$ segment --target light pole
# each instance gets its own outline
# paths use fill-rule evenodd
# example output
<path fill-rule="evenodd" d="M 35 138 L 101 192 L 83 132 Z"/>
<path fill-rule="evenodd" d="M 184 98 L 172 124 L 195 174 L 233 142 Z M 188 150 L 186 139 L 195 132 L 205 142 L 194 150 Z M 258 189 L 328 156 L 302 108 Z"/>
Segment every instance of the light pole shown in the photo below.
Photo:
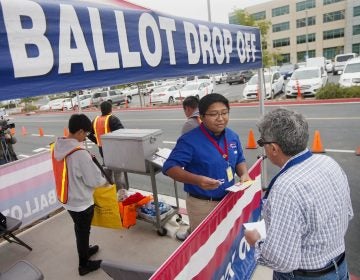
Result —
<path fill-rule="evenodd" d="M 306 23 L 306 52 L 305 63 L 308 58 L 309 58 L 308 53 L 309 49 L 308 51 L 308 12 L 307 10 L 305 11 L 306 17 L 305 19 Z"/>
<path fill-rule="evenodd" d="M 212 21 L 211 18 L 211 11 L 210 0 L 207 0 L 207 5 L 208 17 L 208 21 L 211 22 Z"/>

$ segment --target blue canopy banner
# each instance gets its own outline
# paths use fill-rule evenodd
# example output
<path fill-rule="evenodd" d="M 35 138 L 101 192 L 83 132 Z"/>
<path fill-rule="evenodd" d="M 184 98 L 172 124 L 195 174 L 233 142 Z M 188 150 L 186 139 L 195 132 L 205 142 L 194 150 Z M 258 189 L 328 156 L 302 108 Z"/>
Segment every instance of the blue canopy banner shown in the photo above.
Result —
<path fill-rule="evenodd" d="M 260 33 L 258 28 L 227 24 L 213 23 L 176 17 L 149 10 L 135 5 L 123 5 L 120 0 L 116 5 L 107 5 L 112 1 L 96 2 L 58 0 L 0 0 L 0 100 L 12 99 L 108 85 L 113 85 L 171 77 L 228 72 L 249 69 L 256 69 L 262 67 L 262 59 Z"/>

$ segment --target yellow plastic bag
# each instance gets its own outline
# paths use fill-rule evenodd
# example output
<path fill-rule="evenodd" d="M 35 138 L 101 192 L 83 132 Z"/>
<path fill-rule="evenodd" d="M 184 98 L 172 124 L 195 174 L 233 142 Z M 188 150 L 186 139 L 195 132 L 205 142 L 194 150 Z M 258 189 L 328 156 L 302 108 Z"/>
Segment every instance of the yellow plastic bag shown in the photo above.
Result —
<path fill-rule="evenodd" d="M 122 228 L 121 218 L 120 217 L 118 201 L 117 202 L 116 188 L 115 184 L 111 185 L 112 186 L 96 188 L 94 194 L 94 204 L 95 202 L 94 215 L 92 221 L 92 225 L 97 226 L 109 228 L 113 228 L 117 229 Z"/>

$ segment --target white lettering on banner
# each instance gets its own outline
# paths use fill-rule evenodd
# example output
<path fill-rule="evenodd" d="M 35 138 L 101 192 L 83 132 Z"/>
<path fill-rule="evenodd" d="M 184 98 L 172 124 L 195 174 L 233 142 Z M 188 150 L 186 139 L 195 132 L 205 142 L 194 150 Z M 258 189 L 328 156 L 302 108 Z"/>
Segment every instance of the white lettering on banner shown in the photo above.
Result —
<path fill-rule="evenodd" d="M 123 12 L 119 11 L 115 11 L 115 16 L 118 35 L 120 48 L 121 48 L 121 53 L 122 63 L 124 68 L 139 67 L 141 67 L 141 63 L 140 54 L 139 52 L 130 52 L 128 42 L 128 40 L 126 28 L 124 16 Z"/>
<path fill-rule="evenodd" d="M 171 65 L 177 65 L 176 48 L 179 44 L 174 39 L 185 40 L 188 64 L 222 64 L 231 62 L 231 57 L 238 56 L 240 63 L 256 62 L 256 33 L 239 31 L 235 32 L 225 28 L 211 27 L 204 24 L 196 24 L 186 21 L 182 21 L 184 33 L 179 36 L 175 19 L 138 11 L 139 17 L 137 25 L 133 20 L 128 20 L 130 26 L 126 26 L 124 11 L 113 10 L 114 17 L 102 17 L 102 9 L 93 7 L 81 8 L 74 5 L 58 3 L 58 18 L 48 18 L 47 7 L 43 9 L 39 3 L 29 0 L 0 0 L 9 48 L 13 66 L 14 76 L 16 78 L 47 75 L 56 66 L 56 72 L 60 74 L 68 74 L 72 72 L 73 64 L 81 66 L 85 72 L 125 68 L 142 67 L 142 56 L 147 64 L 152 67 L 158 67 L 162 62 Z M 116 30 L 103 29 L 102 21 L 115 19 Z M 110 48 L 107 38 L 117 38 L 118 49 Z M 167 47 L 169 60 L 162 59 Z M 58 34 L 59 38 L 46 37 L 50 34 Z M 83 15 L 84 11 L 88 13 L 88 17 L 79 15 Z M 131 27 L 130 39 L 128 37 L 128 32 Z M 129 40 L 135 41 L 129 45 Z M 135 45 L 137 49 L 133 49 Z"/>
<path fill-rule="evenodd" d="M 235 273 L 232 267 L 234 263 L 236 255 L 236 251 L 235 251 L 232 256 L 231 259 L 228 264 L 227 263 L 225 274 L 219 279 L 222 280 L 233 279 Z M 241 237 L 243 238 L 240 241 L 240 242 L 238 250 L 238 256 L 242 261 L 245 260 L 246 256 L 246 255 L 250 250 L 250 246 L 246 241 L 245 237 Z"/>
<path fill-rule="evenodd" d="M 94 71 L 95 69 L 89 50 L 87 46 L 83 32 L 78 18 L 75 10 L 73 6 L 66 4 L 60 4 L 60 14 L 59 49 L 59 67 L 58 74 L 70 73 L 72 64 L 76 63 L 80 63 L 83 65 L 84 71 Z M 74 40 L 77 48 L 71 47 L 71 40 L 72 36 Z"/>
<path fill-rule="evenodd" d="M 245 32 L 247 33 L 243 34 L 241 31 L 237 31 L 237 50 L 239 58 L 241 63 L 248 62 L 249 62 L 252 57 L 252 59 L 253 63 L 255 61 L 255 57 L 256 49 L 255 45 L 256 39 L 255 35 L 253 36 L 252 37 L 253 34 Z M 250 55 L 251 52 L 251 57 Z"/>
<path fill-rule="evenodd" d="M 169 55 L 170 65 L 175 65 L 176 63 L 175 51 L 174 46 L 172 32 L 174 32 L 176 31 L 175 20 L 168 18 L 163 17 L 159 17 L 159 20 L 160 28 L 165 30 L 166 34 L 167 43 Z"/>
<path fill-rule="evenodd" d="M 240 63 L 244 63 L 246 59 L 245 47 L 245 43 L 243 33 L 240 31 L 238 31 L 237 34 L 237 50 L 240 61 Z"/>
<path fill-rule="evenodd" d="M 225 275 L 223 275 L 220 279 L 220 280 L 224 280 L 231 279 L 235 276 L 234 269 L 233 271 L 232 266 L 234 262 L 235 256 L 235 251 L 232 256 L 231 260 L 228 264 L 226 268 Z"/>
<path fill-rule="evenodd" d="M 40 5 L 35 2 L 24 0 L 14 0 L 10 1 L 1 1 L 1 3 L 6 30 L 10 53 L 13 65 L 14 73 L 15 78 L 45 75 L 52 70 L 54 59 L 51 44 L 45 35 L 46 29 L 46 19 L 43 11 Z M 31 45 L 37 48 L 38 55 L 36 56 L 29 57 L 27 51 L 26 45 Z M 30 19 L 32 23 L 32 28 L 24 28 L 23 29 L 21 19 L 24 15 Z"/>
<path fill-rule="evenodd" d="M 245 237 L 243 237 L 240 242 L 239 249 L 239 257 L 242 261 L 243 260 L 246 258 L 246 253 L 250 251 L 250 246 L 246 241 Z"/>
<path fill-rule="evenodd" d="M 160 33 L 157 24 L 155 20 L 151 15 L 147 13 L 143 13 L 139 19 L 139 38 L 141 49 L 143 53 L 145 59 L 150 66 L 155 67 L 159 65 L 161 60 L 162 54 L 162 47 Z M 147 35 L 147 30 L 149 27 L 152 32 L 154 41 L 154 52 L 152 53 L 149 47 Z"/>
<path fill-rule="evenodd" d="M 10 209 L 6 209 L 2 211 L 3 214 L 12 216 L 22 220 L 23 218 L 27 218 L 48 208 L 52 205 L 53 205 L 57 202 L 55 194 L 55 190 L 51 190 L 46 194 L 41 194 L 40 196 L 34 197 L 30 200 L 26 200 L 24 205 L 23 206 L 19 205 L 13 205 Z"/>
<path fill-rule="evenodd" d="M 210 65 L 214 63 L 214 57 L 213 52 L 211 46 L 211 36 L 210 31 L 208 27 L 204 25 L 199 25 L 200 41 L 201 48 L 202 52 L 203 60 L 203 64 L 208 64 L 207 53 L 209 54 Z"/>
<path fill-rule="evenodd" d="M 231 54 L 233 50 L 232 46 L 233 42 L 232 38 L 231 33 L 228 29 L 223 29 L 224 45 L 226 59 L 226 63 L 229 63 L 230 61 L 230 54 Z"/>
<path fill-rule="evenodd" d="M 222 64 L 224 60 L 224 49 L 223 38 L 220 29 L 216 27 L 213 28 L 212 39 L 212 46 L 214 50 L 215 57 L 218 64 Z M 220 52 L 218 52 L 218 50 L 217 46 L 219 46 L 220 50 Z M 219 42 L 218 44 L 216 43 Z"/>
<path fill-rule="evenodd" d="M 250 36 L 251 48 L 252 52 L 251 50 L 252 54 L 252 61 L 255 62 L 256 58 L 256 56 L 255 56 L 257 49 L 256 51 L 256 46 L 255 41 L 256 43 L 256 38 L 255 34 L 251 33 Z"/>
<path fill-rule="evenodd" d="M 94 8 L 88 8 L 89 11 L 91 28 L 93 36 L 93 41 L 96 57 L 97 65 L 97 69 L 100 70 L 113 69 L 120 68 L 119 57 L 118 53 L 114 52 L 106 53 L 105 48 L 103 34 L 102 30 L 101 25 L 100 15 L 98 9 Z"/>
<path fill-rule="evenodd" d="M 195 25 L 189 22 L 184 22 L 183 25 L 184 25 L 185 37 L 186 44 L 188 57 L 188 63 L 191 64 L 196 64 L 199 62 L 200 58 L 200 47 L 198 35 L 196 30 Z M 194 44 L 194 52 L 193 50 L 193 46 L 192 41 Z"/>

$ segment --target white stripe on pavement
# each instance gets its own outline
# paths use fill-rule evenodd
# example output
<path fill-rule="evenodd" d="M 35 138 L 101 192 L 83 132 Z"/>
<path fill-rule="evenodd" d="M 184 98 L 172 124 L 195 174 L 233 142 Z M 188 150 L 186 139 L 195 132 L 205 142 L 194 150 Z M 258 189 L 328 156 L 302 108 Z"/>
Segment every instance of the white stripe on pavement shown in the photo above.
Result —
<path fill-rule="evenodd" d="M 355 150 L 345 150 L 331 149 L 325 149 L 326 152 L 330 152 L 345 153 L 355 153 Z"/>
<path fill-rule="evenodd" d="M 45 137 L 55 137 L 55 135 L 42 135 Z M 31 134 L 32 136 L 36 136 L 40 137 L 40 135 L 38 134 Z"/>
<path fill-rule="evenodd" d="M 31 156 L 29 155 L 20 154 L 16 156 L 19 158 L 27 158 Z"/>
<path fill-rule="evenodd" d="M 176 144 L 176 141 L 163 141 L 163 143 L 168 144 Z"/>
<path fill-rule="evenodd" d="M 38 153 L 42 151 L 48 151 L 51 149 L 47 148 L 40 148 L 33 150 L 34 153 Z"/>

